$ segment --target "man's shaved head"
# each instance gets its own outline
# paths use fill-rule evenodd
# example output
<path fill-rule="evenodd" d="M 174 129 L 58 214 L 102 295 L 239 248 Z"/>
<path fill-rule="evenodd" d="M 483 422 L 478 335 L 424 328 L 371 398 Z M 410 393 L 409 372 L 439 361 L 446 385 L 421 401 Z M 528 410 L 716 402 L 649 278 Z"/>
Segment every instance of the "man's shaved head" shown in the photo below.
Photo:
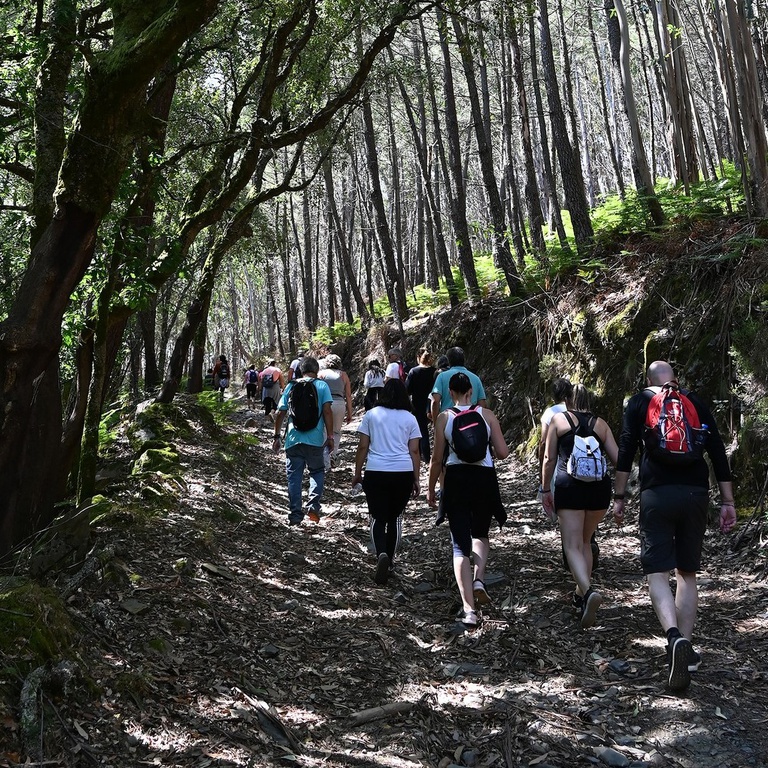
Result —
<path fill-rule="evenodd" d="M 671 381 L 676 381 L 676 376 L 674 370 L 668 362 L 664 361 L 655 361 L 648 366 L 647 373 L 647 377 L 648 383 L 652 386 L 660 386 Z"/>

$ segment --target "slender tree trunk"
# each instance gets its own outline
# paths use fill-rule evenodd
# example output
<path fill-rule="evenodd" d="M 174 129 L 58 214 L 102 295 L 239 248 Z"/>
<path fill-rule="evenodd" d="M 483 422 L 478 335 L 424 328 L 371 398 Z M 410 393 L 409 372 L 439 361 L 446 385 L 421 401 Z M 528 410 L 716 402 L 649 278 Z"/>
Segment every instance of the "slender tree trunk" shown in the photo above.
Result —
<path fill-rule="evenodd" d="M 518 289 L 519 279 L 511 253 L 507 236 L 507 227 L 495 172 L 494 163 L 489 134 L 484 117 L 478 92 L 475 65 L 467 29 L 461 26 L 456 16 L 453 16 L 453 25 L 466 79 L 478 153 L 493 231 L 494 260 L 497 267 L 502 270 L 511 294 L 515 295 Z"/>
<path fill-rule="evenodd" d="M 448 142 L 448 154 L 449 176 L 446 177 L 451 187 L 450 202 L 453 226 L 459 257 L 460 268 L 463 276 L 468 299 L 472 301 L 481 297 L 475 266 L 466 211 L 466 191 L 464 183 L 465 174 L 462 165 L 462 156 L 451 59 L 448 38 L 447 22 L 445 14 L 438 5 L 436 9 L 441 50 L 443 55 L 443 88 L 445 119 L 445 130 Z"/>
<path fill-rule="evenodd" d="M 538 15 L 543 73 L 550 113 L 550 122 L 562 178 L 562 182 L 566 205 L 569 211 L 575 240 L 578 250 L 587 246 L 592 242 L 593 233 L 586 196 L 581 165 L 568 136 L 566 121 L 560 97 L 549 22 L 549 13 L 547 0 L 539 0 L 539 11 Z"/>

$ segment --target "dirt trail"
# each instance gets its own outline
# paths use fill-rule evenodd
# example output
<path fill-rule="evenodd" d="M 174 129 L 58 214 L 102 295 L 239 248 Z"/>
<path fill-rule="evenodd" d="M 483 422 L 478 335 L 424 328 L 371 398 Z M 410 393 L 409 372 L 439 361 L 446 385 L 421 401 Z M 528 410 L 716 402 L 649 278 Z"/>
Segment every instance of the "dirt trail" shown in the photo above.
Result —
<path fill-rule="evenodd" d="M 643 765 L 712 768 L 768 765 L 768 654 L 766 584 L 752 579 L 743 557 L 730 555 L 720 534 L 708 534 L 696 644 L 705 659 L 687 694 L 672 697 L 665 688 L 663 645 L 639 569 L 634 519 L 621 532 L 604 523 L 600 533 L 601 565 L 594 580 L 606 598 L 594 629 L 580 631 L 568 606 L 571 583 L 560 562 L 559 539 L 534 502 L 535 472 L 508 459 L 499 469 L 510 518 L 505 530 L 493 532 L 488 586 L 493 602 L 477 631 L 466 634 L 453 618 L 459 598 L 452 577 L 447 525 L 436 528 L 423 498 L 411 503 L 405 515 L 403 547 L 387 587 L 374 585 L 364 500 L 349 498 L 355 423 L 344 429 L 341 466 L 329 475 L 323 520 L 289 528 L 286 523 L 287 499 L 282 461 L 268 452 L 270 423 L 259 414 L 250 432 L 263 440 L 222 463 L 219 448 L 208 443 L 181 446 L 187 484 L 180 504 L 164 521 L 119 533 L 127 554 L 120 566 L 125 578 L 92 585 L 70 602 L 85 632 L 82 665 L 88 672 L 77 697 L 53 703 L 59 720 L 55 744 L 49 739 L 44 750 L 51 766 L 256 766 L 291 763 L 304 766 L 516 766 Z M 388 704 L 399 711 L 356 726 L 354 713 Z M 130 597 L 148 606 L 136 616 L 119 606 Z M 105 544 L 119 535 L 105 528 L 96 535 Z M 103 624 L 90 619 L 94 602 Z M 244 409 L 232 429 L 244 429 Z M 114 628 L 103 627 L 105 613 Z"/>

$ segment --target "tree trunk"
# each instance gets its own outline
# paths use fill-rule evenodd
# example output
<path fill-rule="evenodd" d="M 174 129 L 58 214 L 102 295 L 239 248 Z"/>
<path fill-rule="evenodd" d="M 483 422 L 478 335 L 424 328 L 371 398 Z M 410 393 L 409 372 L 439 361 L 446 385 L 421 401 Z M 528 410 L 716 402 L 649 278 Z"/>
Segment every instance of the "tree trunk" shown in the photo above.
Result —
<path fill-rule="evenodd" d="M 539 0 L 539 26 L 543 74 L 549 107 L 553 138 L 561 173 L 565 201 L 570 214 L 571 222 L 577 249 L 581 249 L 592 243 L 593 233 L 585 191 L 581 165 L 568 136 L 566 121 L 560 97 L 549 22 L 549 13 L 547 0 Z"/>
<path fill-rule="evenodd" d="M 445 119 L 445 131 L 448 141 L 448 158 L 449 174 L 445 179 L 452 189 L 449 197 L 456 244 L 459 256 L 459 265 L 464 279 L 467 298 L 472 302 L 481 296 L 474 261 L 466 210 L 466 193 L 462 163 L 462 155 L 450 51 L 448 43 L 447 19 L 444 12 L 437 5 L 436 10 L 440 42 L 443 58 L 443 88 Z"/>
<path fill-rule="evenodd" d="M 467 29 L 461 26 L 456 16 L 453 16 L 453 25 L 466 79 L 478 153 L 493 231 L 494 257 L 496 266 L 503 271 L 511 295 L 516 295 L 519 287 L 519 279 L 511 253 L 507 236 L 507 227 L 497 181 L 489 135 L 483 113 L 478 92 L 474 61 Z"/>

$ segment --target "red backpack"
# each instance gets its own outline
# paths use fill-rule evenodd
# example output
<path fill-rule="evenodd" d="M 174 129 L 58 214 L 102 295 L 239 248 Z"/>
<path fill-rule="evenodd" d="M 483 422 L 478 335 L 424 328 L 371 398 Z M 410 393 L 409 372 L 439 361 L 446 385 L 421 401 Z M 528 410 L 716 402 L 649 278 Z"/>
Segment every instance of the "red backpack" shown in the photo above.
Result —
<path fill-rule="evenodd" d="M 702 425 L 695 407 L 691 401 L 679 388 L 677 382 L 666 382 L 657 392 L 655 388 L 648 388 L 654 393 L 649 403 L 645 421 L 644 441 L 645 449 L 651 458 L 665 464 L 687 465 L 702 457 L 702 453 L 708 431 L 707 425 Z"/>

